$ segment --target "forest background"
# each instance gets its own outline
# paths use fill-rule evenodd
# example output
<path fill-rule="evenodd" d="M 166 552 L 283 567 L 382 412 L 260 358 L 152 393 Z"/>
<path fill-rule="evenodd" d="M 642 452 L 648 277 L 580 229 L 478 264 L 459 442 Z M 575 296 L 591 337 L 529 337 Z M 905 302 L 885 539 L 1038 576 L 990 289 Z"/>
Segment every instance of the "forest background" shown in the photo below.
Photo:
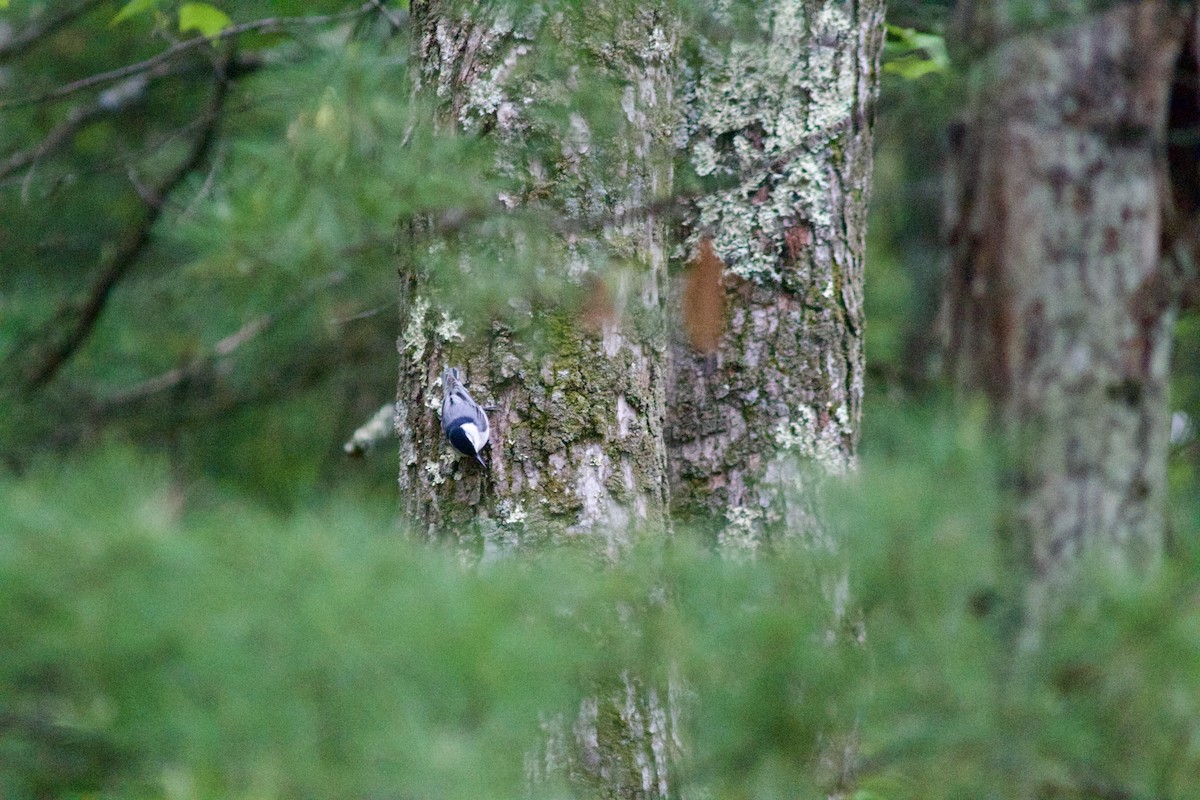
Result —
<path fill-rule="evenodd" d="M 397 395 L 397 349 L 413 316 L 396 313 L 406 247 L 434 232 L 480 236 L 479 210 L 501 184 L 484 178 L 497 153 L 472 136 L 435 136 L 437 110 L 415 90 L 413 9 L 385 2 L 6 2 L 0 14 L 0 376 L 0 795 L 7 797 L 858 797 L 1200 797 L 1199 453 L 1189 420 L 1200 419 L 1200 320 L 1184 305 L 1174 329 L 1165 557 L 1150 573 L 1086 559 L 1032 634 L 1003 524 L 1013 511 L 1007 454 L 987 402 L 955 387 L 943 367 L 946 151 L 969 90 L 945 2 L 892 3 L 880 68 L 865 262 L 866 374 L 861 432 L 850 473 L 819 491 L 837 546 L 823 551 L 787 540 L 743 548 L 728 533 L 746 521 L 733 511 L 673 521 L 670 536 L 644 536 L 613 559 L 555 541 L 496 555 L 489 539 L 450 514 L 433 534 L 406 514 L 390 411 L 369 424 Z M 594 295 L 539 268 L 537 251 L 528 262 L 439 273 L 467 312 L 441 329 L 449 342 L 490 330 L 498 297 L 526 292 L 586 319 Z M 670 5 L 684 32 L 718 49 L 759 36 L 752 3 L 717 20 L 704 3 Z M 679 197 L 657 198 L 670 225 L 686 226 L 689 203 L 713 186 L 690 174 Z M 475 486 L 471 465 L 446 459 L 436 486 Z M 570 102 L 604 116 L 603 90 L 585 82 Z M 847 601 L 830 600 L 829 571 L 845 576 Z M 561 224 L 528 218 L 532 235 L 563 234 Z M 627 750 L 591 764 L 586 731 L 596 731 L 597 751 Z M 672 253 L 669 274 L 686 275 L 689 253 Z"/>

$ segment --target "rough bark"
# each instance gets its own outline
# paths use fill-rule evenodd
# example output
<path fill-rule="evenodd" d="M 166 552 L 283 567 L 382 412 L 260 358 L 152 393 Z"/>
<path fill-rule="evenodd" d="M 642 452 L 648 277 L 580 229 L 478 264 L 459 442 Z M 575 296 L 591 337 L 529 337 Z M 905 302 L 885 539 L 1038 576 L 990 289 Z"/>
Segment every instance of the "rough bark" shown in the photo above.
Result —
<path fill-rule="evenodd" d="M 808 2 L 772 0 L 755 8 L 759 39 L 740 39 L 704 50 L 688 112 L 688 157 L 697 175 L 726 185 L 700 198 L 685 246 L 689 264 L 675 282 L 678 314 L 674 317 L 667 431 L 673 513 L 693 526 L 711 525 L 722 548 L 736 558 L 787 538 L 821 552 L 815 575 L 830 606 L 831 631 L 840 628 L 848 603 L 845 571 L 826 558 L 837 551 L 838 536 L 828 523 L 821 484 L 854 469 L 861 417 L 864 372 L 862 291 L 865 227 L 872 161 L 872 119 L 883 36 L 883 2 Z M 845 796 L 851 789 L 850 769 L 856 750 L 853 730 L 828 731 L 815 772 L 834 798 Z"/>
<path fill-rule="evenodd" d="M 1122 562 L 1142 567 L 1156 563 L 1162 546 L 1169 424 L 1167 400 L 1170 343 L 1178 295 L 1159 247 L 1170 202 L 1165 169 L 1168 99 L 1188 10 L 1171 2 L 1110 3 L 1085 14 L 1052 4 L 999 2 L 970 6 L 958 22 L 973 56 L 965 120 L 952 131 L 948 217 L 950 264 L 946 297 L 950 363 L 960 384 L 983 391 L 993 403 L 1004 438 L 1012 448 L 1017 510 L 1006 531 L 1014 537 L 1019 555 L 1037 574 L 1046 575 L 1088 548 L 1104 548 Z"/>
<path fill-rule="evenodd" d="M 536 785 L 555 778 L 565 778 L 585 796 L 639 800 L 651 800 L 682 796 L 671 768 L 682 746 L 677 737 L 680 726 L 678 711 L 683 704 L 679 698 L 672 695 L 679 682 L 672 680 L 665 695 L 626 672 L 620 675 L 619 685 L 603 687 L 596 695 L 584 699 L 574 720 L 569 723 L 564 715 L 556 714 L 542 721 L 545 744 L 526 758 L 526 774 L 531 784 Z"/>
<path fill-rule="evenodd" d="M 827 540 L 816 485 L 821 475 L 842 475 L 854 465 L 860 423 L 864 373 L 862 292 L 865 223 L 871 165 L 871 120 L 882 38 L 883 2 L 807 2 L 774 0 L 760 5 L 756 15 L 766 41 L 739 40 L 706 52 L 691 102 L 689 155 L 694 171 L 732 184 L 701 198 L 686 246 L 691 264 L 679 281 L 684 304 L 674 327 L 667 436 L 674 510 L 685 518 L 723 520 L 717 535 L 732 547 L 750 549 L 779 534 Z M 714 293 L 726 309 L 724 330 L 697 337 L 695 307 Z"/>
<path fill-rule="evenodd" d="M 420 263 L 402 271 L 401 373 L 398 392 L 401 493 L 410 516 L 433 535 L 479 530 L 486 546 L 511 547 L 537 536 L 582 538 L 614 556 L 637 528 L 663 529 L 667 504 L 664 444 L 665 327 L 662 322 L 667 228 L 654 210 L 655 201 L 670 191 L 674 30 L 657 5 L 607 7 L 589 12 L 597 27 L 591 37 L 564 11 L 530 23 L 476 10 L 472 18 L 444 12 L 445 3 L 413 3 L 413 21 L 419 26 L 423 81 L 437 96 L 444 131 L 495 137 L 501 143 L 496 168 L 523 188 L 497 200 L 510 208 L 537 209 L 565 219 L 562 236 L 541 250 L 544 271 L 587 298 L 583 307 L 514 297 L 522 312 L 492 326 L 486 341 L 462 335 L 451 297 L 432 298 Z M 612 101 L 621 116 L 612 135 L 592 130 L 593 121 L 570 109 L 569 134 L 562 139 L 551 163 L 528 149 L 530 141 L 562 133 L 542 128 L 529 109 L 571 97 L 572 86 L 531 82 L 525 66 L 547 29 L 621 82 Z M 439 372 L 449 364 L 465 366 L 470 389 L 481 403 L 493 404 L 490 471 L 458 460 L 443 440 L 433 408 L 440 397 Z M 601 42 L 599 30 L 613 35 Z"/>
<path fill-rule="evenodd" d="M 397 429 L 401 440 L 400 481 L 407 512 L 432 536 L 467 541 L 478 530 L 486 548 L 509 549 L 542 538 L 582 541 L 613 557 L 637 528 L 664 529 L 672 490 L 685 517 L 719 516 L 729 543 L 753 547 L 769 532 L 789 530 L 829 545 L 815 485 L 821 477 L 853 467 L 862 399 L 862 262 L 871 147 L 869 126 L 882 36 L 882 2 L 774 2 L 759 12 L 768 39 L 710 48 L 686 103 L 696 171 L 738 184 L 702 198 L 687 248 L 701 263 L 671 288 L 679 310 L 669 362 L 666 301 L 667 234 L 657 211 L 673 191 L 670 146 L 683 128 L 675 119 L 676 33 L 658 6 L 647 4 L 587 5 L 588 31 L 552 14 L 541 20 L 622 81 L 618 130 L 607 140 L 582 115 L 558 132 L 542 130 L 528 110 L 547 97 L 572 95 L 571 86 L 522 86 L 516 77 L 539 43 L 520 21 L 458 16 L 449 3 L 413 3 L 413 20 L 421 33 L 422 83 L 436 93 L 444 132 L 492 136 L 503 144 L 496 168 L 527 187 L 499 200 L 513 210 L 552 209 L 567 223 L 546 272 L 570 277 L 588 300 L 582 308 L 562 310 L 531 304 L 528 325 L 496 322 L 482 340 L 465 333 L 452 301 L 433 295 L 428 268 L 417 258 L 402 269 L 402 337 Z M 574 717 L 548 716 L 545 745 L 526 762 L 532 780 L 561 774 L 605 797 L 667 797 L 675 791 L 668 773 L 680 706 L 671 690 L 626 673 L 618 686 L 599 687 Z M 494 406 L 491 467 L 488 476 L 446 446 L 432 409 L 441 398 L 436 377 L 449 364 L 465 366 L 470 389 L 479 401 Z M 561 135 L 560 154 L 551 163 L 529 157 L 529 141 Z M 614 258 L 633 267 L 606 274 L 600 263 Z M 527 339 L 531 328 L 549 332 L 536 345 Z"/>
<path fill-rule="evenodd" d="M 436 95 L 443 135 L 490 136 L 498 145 L 495 171 L 518 188 L 497 198 L 511 212 L 542 212 L 562 220 L 550 242 L 537 243 L 540 274 L 583 302 L 575 306 L 559 297 L 514 297 L 518 313 L 494 322 L 482 337 L 464 333 L 452 298 L 434 293 L 427 267 L 415 261 L 402 271 L 402 336 L 397 428 L 401 443 L 400 484 L 407 511 L 431 536 L 473 548 L 478 534 L 485 554 L 567 539 L 612 560 L 639 531 L 666 532 L 668 495 L 662 426 L 665 415 L 667 229 L 655 208 L 671 192 L 676 29 L 658 3 L 617 3 L 585 8 L 586 21 L 568 7 L 518 20 L 477 5 L 468 17 L 452 3 L 426 2 L 412 5 L 412 19 L 419 28 L 423 85 Z M 551 712 L 544 723 L 545 744 L 526 758 L 531 783 L 564 778 L 584 794 L 624 798 L 661 798 L 669 795 L 669 754 L 678 748 L 666 703 L 669 694 L 625 673 L 619 686 L 595 686 L 573 719 Z M 432 408 L 440 401 L 439 374 L 448 365 L 464 366 L 475 399 L 493 406 L 489 470 L 453 454 L 442 435 Z M 612 111 L 604 120 L 573 106 L 578 95 Z M 510 229 L 512 251 L 520 255 L 529 237 Z M 597 98 L 592 78 L 609 84 L 615 94 Z M 547 109 L 568 121 L 562 128 L 545 123 Z M 564 70 L 544 66 L 553 57 L 567 57 Z"/>

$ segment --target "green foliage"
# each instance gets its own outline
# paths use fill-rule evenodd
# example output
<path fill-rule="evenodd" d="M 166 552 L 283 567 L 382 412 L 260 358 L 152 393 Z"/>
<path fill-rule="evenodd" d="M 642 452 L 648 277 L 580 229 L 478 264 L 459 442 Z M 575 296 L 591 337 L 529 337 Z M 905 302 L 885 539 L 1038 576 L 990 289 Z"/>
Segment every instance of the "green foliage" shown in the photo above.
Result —
<path fill-rule="evenodd" d="M 562 591 L 540 592 L 528 577 L 509 570 L 484 578 L 461 572 L 453 559 L 405 545 L 387 523 L 387 508 L 365 510 L 356 503 L 335 503 L 320 514 L 285 519 L 219 500 L 201 516 L 181 515 L 162 467 L 113 448 L 88 463 L 75 464 L 69 479 L 49 469 L 2 490 L 0 574 L 5 655 L 0 673 L 6 718 L 0 754 L 6 798 L 102 789 L 114 796 L 165 796 L 181 789 L 190 796 L 363 796 L 384 788 L 419 796 L 478 797 L 483 786 L 514 796 L 521 779 L 521 747 L 537 735 L 537 713 L 562 706 L 577 660 L 576 633 L 550 604 Z M 62 761 L 86 766 L 74 773 L 45 768 Z"/>
<path fill-rule="evenodd" d="M 194 30 L 207 37 L 213 38 L 232 23 L 229 16 L 219 9 L 207 3 L 197 2 L 188 2 L 182 4 L 179 9 L 179 32 L 184 33 Z"/>
<path fill-rule="evenodd" d="M 1182 312 L 1176 327 L 1172 361 L 1171 410 L 1185 413 L 1191 421 L 1191 430 L 1173 447 L 1169 473 L 1171 489 L 1185 496 L 1193 495 L 1200 486 L 1200 440 L 1196 435 L 1197 422 L 1200 418 L 1200 314 L 1195 307 Z"/>
<path fill-rule="evenodd" d="M 157 8 L 159 4 L 159 0 L 129 0 L 110 20 L 110 25 L 116 25 L 137 15 L 145 13 Z"/>
<path fill-rule="evenodd" d="M 944 33 L 954 4 L 952 0 L 894 0 L 887 5 L 887 21 L 893 25 L 903 28 L 910 28 L 937 33 Z"/>
<path fill-rule="evenodd" d="M 868 370 L 872 370 L 873 388 L 924 390 L 934 381 L 941 344 L 935 320 L 941 297 L 944 260 L 940 229 L 942 208 L 944 145 L 946 127 L 960 105 L 960 78 L 947 62 L 944 39 L 939 35 L 888 24 L 877 122 L 875 129 L 875 158 L 867 245 L 865 305 L 869 328 L 866 340 Z M 907 23 L 937 29 L 942 21 L 938 3 L 916 3 L 898 16 Z M 889 6 L 889 20 L 897 18 L 897 9 Z"/>
<path fill-rule="evenodd" d="M 898 75 L 908 80 L 915 80 L 928 74 L 948 70 L 950 61 L 944 37 L 888 24 L 883 67 L 884 72 Z"/>
<path fill-rule="evenodd" d="M 524 758 L 541 744 L 540 721 L 562 712 L 570 721 L 581 698 L 631 672 L 660 687 L 670 679 L 687 749 L 676 786 L 722 798 L 823 797 L 829 780 L 819 767 L 831 731 L 857 731 L 856 780 L 863 798 L 1087 796 L 1115 792 L 1132 797 L 1187 797 L 1200 764 L 1200 619 L 1196 561 L 1186 553 L 1149 581 L 1088 566 L 1035 645 L 1016 635 L 1020 607 L 991 531 L 999 506 L 982 426 L 949 414 L 883 406 L 861 475 L 838 500 L 848 544 L 841 558 L 851 585 L 851 610 L 836 634 L 811 552 L 787 551 L 760 561 L 731 561 L 692 546 L 685 531 L 667 545 L 648 546 L 609 570 L 565 553 L 529 555 L 478 567 L 465 567 L 453 553 L 411 545 L 392 525 L 390 506 L 337 497 L 285 516 L 232 498 L 211 484 L 179 484 L 162 461 L 120 445 L 0 481 L 0 791 L 7 797 L 296 797 L 526 797 Z M 550 784 L 531 791 L 564 796 Z"/>
<path fill-rule="evenodd" d="M 114 429 L 175 456 L 178 469 L 235 482 L 280 504 L 297 503 L 312 489 L 337 483 L 348 473 L 340 446 L 395 390 L 396 266 L 415 264 L 430 274 L 431 321 L 468 336 L 507 322 L 516 336 L 537 341 L 543 333 L 530 323 L 531 307 L 579 308 L 595 291 L 552 266 L 586 258 L 595 270 L 641 269 L 615 234 L 608 252 L 572 252 L 565 241 L 612 226 L 614 209 L 600 206 L 569 214 L 563 209 L 604 187 L 576 186 L 560 166 L 564 136 L 583 118 L 592 134 L 591 152 L 616 164 L 604 182 L 628 181 L 619 156 L 623 79 L 614 79 L 604 62 L 616 31 L 635 4 L 561 3 L 562 15 L 545 16 L 541 4 L 511 3 L 514 16 L 529 15 L 536 44 L 512 80 L 546 88 L 524 111 L 532 126 L 521 151 L 477 130 L 449 137 L 441 98 L 413 96 L 411 29 L 393 26 L 399 6 L 338 2 L 145 3 L 139 0 L 75 18 L 10 66 L 25 102 L 4 110 L 0 153 L 32 153 L 75 115 L 99 103 L 73 135 L 0 181 L 7 208 L 0 286 L 0 435 L 8 462 L 19 466 L 47 449 L 66 449 Z M 147 241 L 107 291 L 100 280 L 110 256 L 147 215 L 147 196 L 189 157 L 222 69 L 226 94 L 205 159 L 170 188 Z M 88 304 L 99 296 L 104 308 L 51 381 L 28 386 Z M 178 50 L 177 32 L 215 36 L 233 20 L 243 25 L 263 18 L 290 20 L 260 32 Z M 167 57 L 158 68 L 49 100 L 64 84 Z M 382 493 L 395 485 L 383 450 L 353 480 L 371 479 Z M 581 63 L 556 26 L 575 25 L 595 38 Z M 545 185 L 522 188 L 516 160 L 546 165 Z M 497 198 L 539 192 L 539 202 L 507 212 Z M 36 27 L 32 12 L 12 21 L 17 28 Z M 301 17 L 319 13 L 338 17 L 319 23 Z"/>
<path fill-rule="evenodd" d="M 401 156 L 401 140 L 413 117 L 405 102 L 411 86 L 403 63 L 409 42 L 382 34 L 382 19 L 372 15 L 335 24 L 284 24 L 282 33 L 241 35 L 234 51 L 197 45 L 162 63 L 166 72 L 139 73 L 61 98 L 5 109 L 0 144 L 6 156 L 33 153 L 80 113 L 84 121 L 75 134 L 0 180 L 8 214 L 0 281 L 0 437 L 8 463 L 26 463 L 40 452 L 85 442 L 101 430 L 119 430 L 154 448 L 174 452 L 178 468 L 235 482 L 278 503 L 292 503 L 346 476 L 390 491 L 396 477 L 386 455 L 352 467 L 344 461 L 340 444 L 395 391 L 394 244 L 398 219 L 463 185 L 442 178 L 411 192 L 417 175 L 443 175 L 420 158 L 462 163 L 460 146 L 433 153 L 414 145 L 412 161 Z M 78 79 L 162 56 L 172 28 L 211 37 L 235 20 L 353 11 L 361 4 L 276 0 L 270 3 L 127 3 L 116 10 L 98 3 L 6 66 L 23 97 L 38 98 Z M 226 66 L 227 94 L 205 161 L 170 189 L 149 239 L 105 297 L 102 313 L 53 381 L 33 389 L 24 385 L 97 288 L 107 260 L 146 214 L 146 195 L 183 162 L 196 141 L 214 91 L 214 67 L 226 51 L 236 60 Z M 38 27 L 35 12 L 18 8 L 11 21 L 17 30 Z M 178 27 L 162 15 L 179 13 Z"/>

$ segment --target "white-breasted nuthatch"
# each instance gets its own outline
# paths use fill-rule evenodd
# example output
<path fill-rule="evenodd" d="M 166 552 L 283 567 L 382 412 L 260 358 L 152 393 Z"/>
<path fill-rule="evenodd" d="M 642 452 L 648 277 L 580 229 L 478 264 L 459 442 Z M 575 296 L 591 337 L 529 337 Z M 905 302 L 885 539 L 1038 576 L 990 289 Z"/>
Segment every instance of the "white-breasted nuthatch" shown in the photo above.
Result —
<path fill-rule="evenodd" d="M 443 431 L 454 448 L 462 454 L 474 457 L 486 470 L 487 466 L 479 454 L 489 443 L 489 423 L 485 410 L 471 396 L 464 387 L 458 369 L 449 367 L 442 375 L 443 387 L 443 400 L 441 410 L 441 422 Z"/>

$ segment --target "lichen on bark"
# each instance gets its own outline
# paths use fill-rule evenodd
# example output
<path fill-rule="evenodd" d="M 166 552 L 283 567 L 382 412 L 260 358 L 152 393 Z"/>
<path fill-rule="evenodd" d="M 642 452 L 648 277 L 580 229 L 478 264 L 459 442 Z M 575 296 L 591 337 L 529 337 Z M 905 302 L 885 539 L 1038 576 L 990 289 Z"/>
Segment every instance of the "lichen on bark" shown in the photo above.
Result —
<path fill-rule="evenodd" d="M 757 6 L 757 37 L 701 47 L 686 136 L 691 167 L 702 178 L 709 176 L 726 185 L 700 197 L 684 250 L 689 258 L 708 245 L 724 266 L 721 284 L 729 311 L 726 328 L 712 353 L 696 352 L 687 340 L 684 322 L 675 318 L 669 396 L 673 414 L 667 430 L 674 508 L 684 518 L 726 519 L 717 536 L 753 550 L 762 539 L 782 534 L 826 538 L 817 497 L 822 476 L 847 473 L 855 463 L 863 386 L 862 289 L 866 207 L 871 163 L 871 122 L 882 37 L 882 3 L 774 1 Z"/>
<path fill-rule="evenodd" d="M 414 2 L 413 19 L 421 33 L 423 80 L 436 99 L 443 130 L 495 142 L 496 205 L 516 221 L 552 217 L 535 238 L 503 223 L 460 226 L 485 253 L 465 253 L 460 240 L 416 249 L 402 271 L 401 482 L 409 514 L 432 536 L 451 537 L 490 556 L 546 541 L 576 543 L 612 560 L 640 530 L 665 531 L 672 491 L 685 514 L 729 520 L 727 542 L 744 533 L 751 551 L 771 532 L 791 531 L 829 549 L 816 482 L 853 467 L 862 395 L 862 255 L 870 156 L 870 120 L 882 34 L 882 2 L 774 2 L 761 6 L 762 39 L 722 50 L 713 43 L 690 94 L 677 103 L 678 22 L 657 3 L 537 4 L 534 19 L 465 17 L 454 3 Z M 545 747 L 526 761 L 532 779 L 553 772 L 595 787 L 601 796 L 651 798 L 671 795 L 668 761 L 678 746 L 678 685 L 649 684 L 628 673 L 620 686 L 598 687 L 573 720 L 553 715 L 544 720 Z M 702 197 L 689 245 L 708 240 L 722 262 L 716 274 L 729 322 L 711 354 L 694 354 L 666 308 L 678 295 L 667 281 L 668 230 L 661 209 L 672 206 L 674 146 L 688 136 L 696 173 L 737 183 Z M 492 404 L 492 456 L 487 478 L 474 464 L 449 458 L 434 415 L 440 368 L 463 365 L 478 400 Z M 486 263 L 537 261 L 526 297 L 507 297 L 487 328 L 438 324 L 459 319 L 454 296 L 433 292 L 430 269 L 481 275 Z M 539 293 L 547 281 L 581 301 L 564 309 L 547 304 Z M 575 61 L 558 62 L 546 38 L 580 47 Z M 837 606 L 845 576 L 838 574 L 827 592 Z M 616 89 L 605 98 L 588 92 L 602 84 Z M 417 227 L 427 239 L 438 235 L 432 224 Z M 691 108 L 688 130 L 676 117 Z"/>

